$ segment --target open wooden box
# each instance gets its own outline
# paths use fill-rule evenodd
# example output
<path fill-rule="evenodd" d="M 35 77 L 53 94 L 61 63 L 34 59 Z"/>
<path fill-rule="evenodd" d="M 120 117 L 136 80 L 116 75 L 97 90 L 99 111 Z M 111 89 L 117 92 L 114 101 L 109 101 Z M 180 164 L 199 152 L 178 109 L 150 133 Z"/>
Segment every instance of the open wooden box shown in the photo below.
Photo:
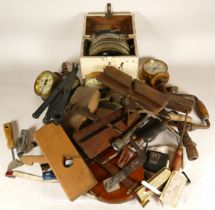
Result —
<path fill-rule="evenodd" d="M 134 77 L 138 76 L 137 75 L 138 69 L 138 57 L 136 39 L 134 19 L 134 14 L 127 12 L 111 12 L 110 4 L 107 7 L 107 12 L 99 13 L 89 13 L 85 16 L 84 25 L 84 29 L 81 48 L 80 62 L 82 75 L 82 78 L 85 78 L 85 76 L 92 72 L 101 72 L 105 66 L 110 65 L 115 67 Z M 97 31 L 106 30 L 116 30 L 119 29 L 124 34 L 128 35 L 127 41 L 131 49 L 130 55 L 110 56 L 89 56 L 88 53 L 89 47 L 91 42 L 90 39 Z"/>

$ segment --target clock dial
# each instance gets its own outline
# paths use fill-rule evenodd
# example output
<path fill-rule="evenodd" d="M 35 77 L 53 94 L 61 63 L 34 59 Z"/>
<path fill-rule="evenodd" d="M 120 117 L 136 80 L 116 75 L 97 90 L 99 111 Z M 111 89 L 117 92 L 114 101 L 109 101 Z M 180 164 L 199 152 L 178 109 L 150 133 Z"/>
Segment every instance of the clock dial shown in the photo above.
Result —
<path fill-rule="evenodd" d="M 147 73 L 153 75 L 158 74 L 156 73 L 166 72 L 168 68 L 166 63 L 165 63 L 162 61 L 155 59 L 149 59 L 151 60 L 147 60 L 143 65 L 143 70 Z"/>
<path fill-rule="evenodd" d="M 44 71 L 40 73 L 36 79 L 36 80 L 34 84 L 34 89 L 35 93 L 43 98 L 49 97 L 48 96 L 51 92 L 54 87 L 56 87 L 56 86 L 59 82 L 62 79 L 60 74 L 51 72 L 52 71 Z"/>

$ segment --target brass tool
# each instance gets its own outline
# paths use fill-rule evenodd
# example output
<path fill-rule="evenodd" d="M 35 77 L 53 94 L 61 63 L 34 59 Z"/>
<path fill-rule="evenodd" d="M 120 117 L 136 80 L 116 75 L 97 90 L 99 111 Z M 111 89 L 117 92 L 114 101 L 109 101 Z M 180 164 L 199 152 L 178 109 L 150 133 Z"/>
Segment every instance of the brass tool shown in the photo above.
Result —
<path fill-rule="evenodd" d="M 59 73 L 55 72 L 48 71 L 44 71 L 40 73 L 36 79 L 36 80 L 34 84 L 34 90 L 37 95 L 40 96 L 45 100 L 53 91 L 60 82 L 62 80 L 62 76 Z"/>
<path fill-rule="evenodd" d="M 52 94 L 47 97 L 47 98 L 32 115 L 33 117 L 37 119 L 48 106 L 52 104 L 54 106 L 51 106 L 51 110 L 48 110 L 46 115 L 44 118 L 44 122 L 47 123 L 51 121 L 52 121 L 57 124 L 61 123 L 62 119 L 63 120 L 65 108 L 72 91 L 74 83 L 75 83 L 76 79 L 76 75 L 79 70 L 78 65 L 74 64 L 73 65 L 72 70 L 67 77 L 60 82 L 52 93 Z"/>
<path fill-rule="evenodd" d="M 4 131 L 7 142 L 7 145 L 10 150 L 11 148 L 12 158 L 13 160 L 9 163 L 8 168 L 8 170 L 11 170 L 15 168 L 19 167 L 23 165 L 23 163 L 17 159 L 15 159 L 15 156 L 14 151 L 15 145 L 13 135 L 12 124 L 10 123 L 5 123 L 3 126 Z"/>
<path fill-rule="evenodd" d="M 143 63 L 142 70 L 139 76 L 141 80 L 144 80 L 149 83 L 152 87 L 156 88 L 164 86 L 168 81 L 169 79 L 168 67 L 166 63 L 160 60 L 154 59 L 152 58 L 147 60 Z"/>

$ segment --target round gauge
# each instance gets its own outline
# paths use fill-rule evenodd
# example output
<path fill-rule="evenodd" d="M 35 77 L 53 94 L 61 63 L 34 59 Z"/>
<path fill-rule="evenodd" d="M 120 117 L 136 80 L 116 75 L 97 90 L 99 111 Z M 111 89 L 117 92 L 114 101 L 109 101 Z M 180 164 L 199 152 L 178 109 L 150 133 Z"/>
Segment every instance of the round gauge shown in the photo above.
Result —
<path fill-rule="evenodd" d="M 101 72 L 91 72 L 91 73 L 85 76 L 85 78 L 84 85 L 90 87 L 99 88 L 97 89 L 102 89 L 103 87 L 102 83 L 99 81 L 97 79 L 98 76 L 101 75 Z"/>
<path fill-rule="evenodd" d="M 169 78 L 168 69 L 168 67 L 166 63 L 160 60 L 154 59 L 148 59 L 143 63 L 142 70 L 139 75 L 140 79 L 145 81 L 149 83 L 148 84 L 155 88 L 161 87 L 168 82 Z"/>
<path fill-rule="evenodd" d="M 62 79 L 61 75 L 58 73 L 53 72 L 49 71 L 44 71 L 40 73 L 36 79 L 35 83 L 34 84 L 34 90 L 37 95 L 43 97 L 41 98 L 45 99 L 49 96 L 52 91 L 56 86 Z"/>
<path fill-rule="evenodd" d="M 158 74 L 156 73 L 167 72 L 168 68 L 167 64 L 164 62 L 160 60 L 154 59 L 151 59 L 147 60 L 147 61 L 143 63 L 143 70 L 147 73 L 153 75 Z"/>

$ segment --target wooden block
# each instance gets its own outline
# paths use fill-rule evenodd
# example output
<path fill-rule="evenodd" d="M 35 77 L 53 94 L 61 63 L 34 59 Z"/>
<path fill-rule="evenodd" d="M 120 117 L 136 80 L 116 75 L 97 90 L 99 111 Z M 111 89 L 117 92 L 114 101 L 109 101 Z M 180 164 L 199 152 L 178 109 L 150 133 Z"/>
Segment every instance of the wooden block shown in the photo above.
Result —
<path fill-rule="evenodd" d="M 44 155 L 47 159 L 49 164 L 68 197 L 71 200 L 73 200 L 85 193 L 97 184 L 97 181 L 78 152 L 71 142 L 61 126 L 50 123 L 50 124 L 45 125 L 35 132 L 34 136 Z M 72 160 L 72 165 L 68 167 L 65 166 L 65 160 Z"/>
<path fill-rule="evenodd" d="M 108 124 L 114 121 L 118 121 L 123 118 L 124 111 L 122 110 L 124 109 L 120 109 L 120 110 L 115 111 L 96 121 L 86 127 L 82 129 L 81 129 L 73 134 L 73 138 L 77 141 L 82 141 L 100 130 L 104 129 L 107 125 Z"/>
<path fill-rule="evenodd" d="M 21 156 L 20 159 L 24 164 L 29 165 L 33 165 L 35 163 L 46 164 L 48 162 L 45 156 L 41 155 L 28 155 L 26 156 Z"/>
<path fill-rule="evenodd" d="M 67 114 L 65 118 L 65 122 L 66 126 L 70 126 L 71 127 L 75 130 L 78 130 L 82 124 L 83 122 L 87 120 L 87 117 L 79 113 L 79 109 L 84 108 L 86 108 L 90 111 L 88 112 L 94 113 L 96 110 L 98 106 L 100 97 L 100 93 L 98 89 L 90 87 L 78 87 L 73 95 L 70 100 L 69 103 L 71 107 L 71 109 Z"/>
<path fill-rule="evenodd" d="M 118 137 L 122 135 L 122 133 L 121 133 L 112 127 L 104 128 L 101 130 L 99 125 L 99 129 L 95 130 L 95 128 L 93 131 L 95 132 L 91 132 L 90 131 L 91 135 L 89 135 L 89 130 L 92 131 L 92 126 L 93 125 L 89 125 L 89 126 L 83 129 L 84 130 L 88 133 L 88 137 L 80 139 L 80 136 L 84 137 L 82 136 L 84 135 L 80 135 L 82 132 L 82 130 L 78 131 L 79 132 L 74 133 L 73 138 L 87 156 L 91 159 L 95 157 L 106 149 L 111 146 L 111 141 Z M 123 132 L 125 132 L 126 131 L 136 123 L 140 116 L 136 113 L 132 113 L 129 118 L 131 118 L 129 126 L 124 121 L 124 119 L 118 120 L 118 121 L 114 123 L 114 126 Z"/>
<path fill-rule="evenodd" d="M 118 79 L 118 82 L 126 88 L 130 89 L 130 86 L 131 88 L 133 78 L 129 75 L 111 66 L 109 66 L 104 69 L 104 75 L 109 76 L 107 77 L 111 78 L 115 80 Z"/>
<path fill-rule="evenodd" d="M 135 79 L 134 80 L 134 91 L 146 98 L 157 104 L 161 106 L 165 106 L 167 103 L 168 97 L 164 94 L 161 92 L 160 92 L 148 85 L 139 80 Z"/>
<path fill-rule="evenodd" d="M 123 72 L 111 66 L 107 66 L 102 74 L 97 77 L 98 80 L 102 82 L 102 84 L 103 84 L 111 89 L 116 92 L 135 101 L 148 111 L 155 113 L 159 112 L 166 106 L 168 101 L 168 97 L 164 94 L 153 88 L 137 80 L 132 80 L 132 77 L 131 77 Z"/>
<path fill-rule="evenodd" d="M 194 99 L 185 97 L 177 94 L 169 93 L 165 93 L 168 98 L 168 101 L 167 108 L 172 109 L 176 111 L 180 111 L 186 113 L 190 113 L 192 111 L 195 101 Z"/>

